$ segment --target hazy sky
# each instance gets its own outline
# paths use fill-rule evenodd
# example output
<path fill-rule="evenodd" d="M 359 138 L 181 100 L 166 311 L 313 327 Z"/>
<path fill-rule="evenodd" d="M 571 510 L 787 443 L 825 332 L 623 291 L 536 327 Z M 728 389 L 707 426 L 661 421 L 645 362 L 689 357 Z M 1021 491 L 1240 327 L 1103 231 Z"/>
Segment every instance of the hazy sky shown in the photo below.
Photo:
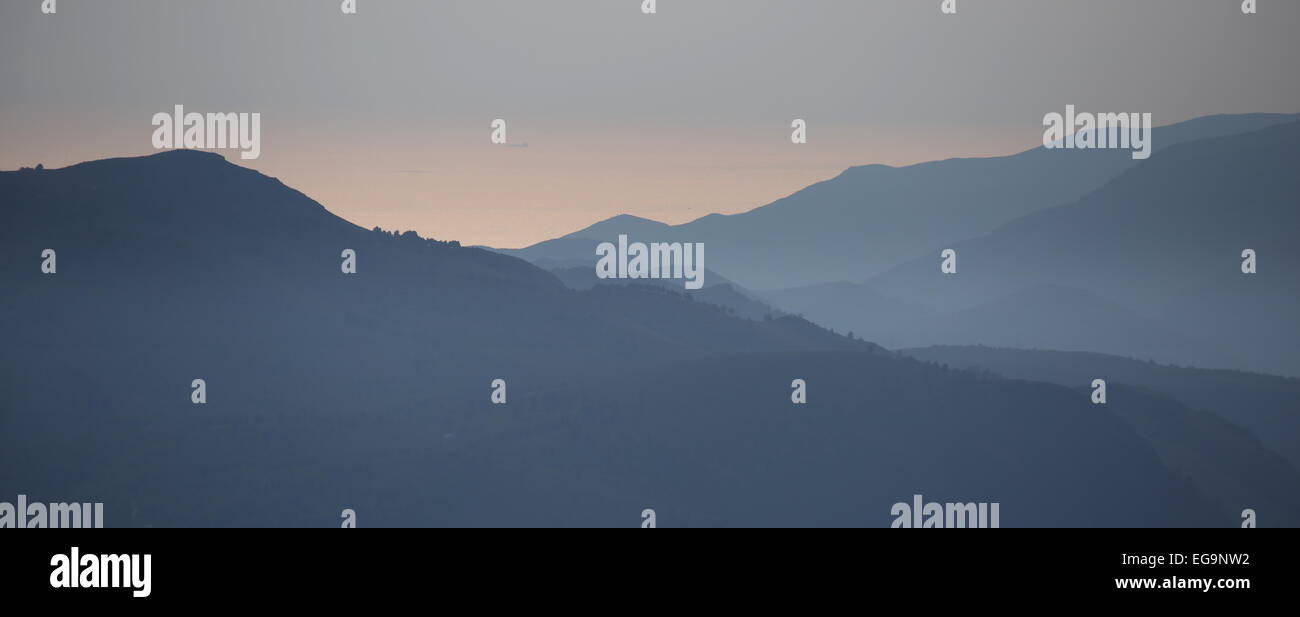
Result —
<path fill-rule="evenodd" d="M 358 0 L 358 15 L 342 15 L 339 0 L 58 0 L 56 15 L 41 15 L 41 0 L 0 0 L 0 170 L 41 163 L 54 168 L 89 159 L 153 153 L 151 116 L 183 103 L 188 111 L 262 113 L 262 157 L 251 162 L 225 150 L 227 158 L 281 179 L 353 222 L 475 244 L 517 247 L 572 231 L 618 213 L 631 213 L 677 224 L 712 212 L 739 212 L 759 206 L 860 163 L 903 164 L 947 157 L 1012 153 L 1041 143 L 1043 115 L 1071 103 L 1087 111 L 1152 112 L 1157 125 L 1215 113 L 1300 112 L 1300 1 L 1259 0 L 1259 15 L 1242 15 L 1239 0 L 957 0 L 958 15 L 941 15 L 938 0 L 658 0 L 657 15 L 641 14 L 641 0 Z M 512 147 L 489 144 L 492 119 L 506 119 Z M 792 119 L 807 119 L 809 144 L 790 144 Z"/>

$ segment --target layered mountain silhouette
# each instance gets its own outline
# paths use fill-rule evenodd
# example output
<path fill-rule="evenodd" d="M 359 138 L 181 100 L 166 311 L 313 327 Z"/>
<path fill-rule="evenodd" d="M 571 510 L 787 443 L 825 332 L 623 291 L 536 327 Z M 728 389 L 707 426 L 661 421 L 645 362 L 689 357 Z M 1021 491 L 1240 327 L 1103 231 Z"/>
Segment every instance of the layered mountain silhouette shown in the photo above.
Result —
<path fill-rule="evenodd" d="M 870 290 L 938 314 L 906 326 L 915 345 L 964 343 L 1106 352 L 1211 368 L 1235 368 L 1300 376 L 1300 333 L 1294 326 L 1295 307 L 1300 306 L 1300 213 L 1295 206 L 1300 184 L 1294 165 L 1300 158 L 1300 123 L 1287 123 L 1255 132 L 1171 146 L 1075 203 L 1028 215 L 979 238 L 950 245 L 958 254 L 958 274 L 939 273 L 940 250 L 867 280 Z M 1256 251 L 1258 268 L 1255 274 L 1242 273 L 1243 250 Z M 929 333 L 937 330 L 942 337 L 956 330 L 967 334 L 961 339 L 936 340 Z M 822 323 L 838 328 L 856 325 L 828 320 Z"/>
<path fill-rule="evenodd" d="M 1172 397 L 1187 407 L 1210 411 L 1236 426 L 1246 429 L 1256 439 L 1287 459 L 1294 468 L 1300 469 L 1300 379 L 1279 377 L 1232 370 L 1212 370 L 1166 365 L 1105 354 L 967 346 L 938 346 L 903 350 L 909 356 L 962 369 L 985 369 L 1008 377 L 1073 386 L 1089 383 L 1096 378 L 1104 378 L 1112 382 L 1139 385 Z"/>
<path fill-rule="evenodd" d="M 1026 350 L 972 346 L 942 346 L 905 350 L 907 355 L 955 368 L 987 370 L 1003 376 L 1077 387 L 1103 377 L 1111 388 L 1116 384 L 1139 387 L 1147 392 L 1126 390 L 1119 397 L 1111 396 L 1107 405 L 1152 443 L 1171 467 L 1198 479 L 1207 492 L 1226 505 L 1254 499 L 1256 511 L 1283 514 L 1286 520 L 1295 520 L 1300 513 L 1300 495 L 1290 488 L 1300 481 L 1300 380 L 1228 370 L 1209 370 L 1172 366 L 1097 353 Z M 1219 473 L 1224 468 L 1257 470 L 1245 476 Z M 1137 401 L 1127 400 L 1130 395 L 1140 396 Z"/>
<path fill-rule="evenodd" d="M 1103 351 L 1131 357 L 1185 362 L 1206 366 L 1243 366 L 1248 355 L 1237 345 L 1216 342 L 1206 333 L 1188 332 L 1158 318 L 1142 314 L 1122 304 L 1074 287 L 1049 283 L 1031 284 L 1002 296 L 965 309 L 947 310 L 942 306 L 902 301 L 886 295 L 867 284 L 841 283 L 759 293 L 755 296 L 771 305 L 842 332 L 852 332 L 889 348 L 946 344 L 999 345 L 1026 348 Z"/>
<path fill-rule="evenodd" d="M 731 314 L 750 319 L 767 319 L 784 315 L 783 311 L 776 309 L 756 298 L 754 293 L 739 287 L 717 274 L 706 269 L 703 279 L 703 287 L 698 290 L 684 290 L 685 294 L 694 300 L 723 307 Z M 581 290 L 590 289 L 598 285 L 644 285 L 662 288 L 671 291 L 683 291 L 680 279 L 600 279 L 591 266 L 556 267 L 550 271 L 568 287 Z"/>
<path fill-rule="evenodd" d="M 943 160 L 898 168 L 881 165 L 854 167 L 829 180 L 808 187 L 782 199 L 744 213 L 732 215 L 713 214 L 685 224 L 672 226 L 628 215 L 615 217 L 565 236 L 522 249 L 502 251 L 547 267 L 590 266 L 595 263 L 595 245 L 627 233 L 633 240 L 702 242 L 707 246 L 708 266 L 747 288 L 759 290 L 782 289 L 818 284 L 862 281 L 913 258 L 930 259 L 931 249 L 982 235 L 1026 214 L 1073 203 L 1138 164 L 1127 150 L 1049 150 L 1039 147 L 1013 156 Z M 1154 129 L 1154 159 L 1160 159 L 1162 150 L 1186 142 L 1244 133 L 1300 119 L 1298 115 L 1250 114 L 1212 116 Z"/>
<path fill-rule="evenodd" d="M 205 153 L 178 151 L 146 157 L 97 161 L 61 169 L 0 173 L 0 322 L 3 326 L 0 494 L 26 494 L 32 502 L 104 501 L 106 525 L 337 525 L 341 509 L 355 509 L 359 525 L 639 525 L 642 509 L 655 508 L 660 526 L 839 525 L 889 526 L 891 505 L 917 494 L 939 502 L 1000 502 L 1002 526 L 1237 526 L 1241 507 L 1272 503 L 1271 525 L 1300 524 L 1275 489 L 1292 479 L 1290 467 L 1256 465 L 1270 453 L 1258 443 L 1233 437 L 1222 446 L 1240 454 L 1215 467 L 1178 465 L 1171 454 L 1215 439 L 1221 424 L 1184 422 L 1191 412 L 1177 400 L 1119 383 L 1112 391 L 1116 406 L 1092 406 L 1085 387 L 1025 381 L 921 362 L 791 316 L 749 319 L 681 292 L 651 285 L 599 285 L 573 290 L 550 272 L 515 258 L 457 244 L 351 225 L 281 182 Z M 190 403 L 193 379 L 206 380 L 207 404 Z M 508 403 L 490 402 L 494 379 L 508 382 Z M 808 404 L 791 404 L 794 379 L 807 382 Z M 57 274 L 41 273 L 43 250 L 57 251 Z M 356 252 L 357 274 L 339 271 L 345 248 Z M 1223 490 L 1224 479 L 1249 477 L 1235 494 Z M 1134 409 L 1148 415 L 1141 426 L 1124 414 Z"/>
<path fill-rule="evenodd" d="M 680 301 L 680 293 L 624 287 L 578 292 L 567 290 L 554 276 L 517 259 L 404 234 L 362 229 L 326 212 L 320 205 L 273 179 L 227 163 L 215 154 L 178 151 L 144 158 L 99 161 L 54 171 L 6 173 L 0 188 L 7 195 L 2 240 L 15 259 L 5 261 L 3 275 L 19 291 L 8 308 L 89 336 L 119 331 L 114 320 L 145 318 L 152 328 L 175 328 L 165 334 L 225 339 L 243 326 L 275 327 L 284 336 L 316 337 L 321 327 L 404 346 L 459 348 L 454 365 L 467 374 L 486 366 L 499 371 L 521 366 L 576 370 L 555 364 L 542 340 L 564 339 L 584 372 L 590 360 L 615 360 L 628 370 L 691 353 L 771 349 L 777 343 L 816 348 L 854 345 L 806 323 L 759 323 L 730 319 L 717 307 Z M 114 303 L 72 321 L 59 312 L 95 297 L 88 292 L 105 293 L 105 301 L 119 301 L 126 314 L 114 314 Z M 59 273 L 51 277 L 30 266 L 31 256 L 47 248 L 57 250 Z M 343 249 L 357 251 L 358 275 L 339 274 Z M 543 330 L 513 314 L 523 307 L 547 324 Z M 202 311 L 178 323 L 175 316 L 180 308 Z M 39 299 L 26 293 L 34 284 L 42 290 Z M 614 353 L 626 343 L 635 354 Z M 379 311 L 410 312 L 400 318 Z M 382 313 L 382 323 L 366 323 Z M 547 362 L 530 354 L 548 354 Z"/>

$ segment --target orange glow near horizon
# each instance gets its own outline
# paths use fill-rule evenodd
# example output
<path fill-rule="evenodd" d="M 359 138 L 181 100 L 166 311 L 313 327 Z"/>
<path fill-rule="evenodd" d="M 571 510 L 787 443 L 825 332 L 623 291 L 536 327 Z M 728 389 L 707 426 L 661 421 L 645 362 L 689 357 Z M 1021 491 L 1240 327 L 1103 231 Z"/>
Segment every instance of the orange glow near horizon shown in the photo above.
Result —
<path fill-rule="evenodd" d="M 281 130 L 264 120 L 261 158 L 244 162 L 235 150 L 220 151 L 230 162 L 256 169 L 315 199 L 333 213 L 362 227 L 418 231 L 422 236 L 513 249 L 567 234 L 614 215 L 629 214 L 677 225 L 713 213 L 734 214 L 760 207 L 859 164 L 903 165 L 958 156 L 999 156 L 1035 147 L 1036 127 L 835 127 L 810 124 L 808 144 L 790 144 L 789 129 L 779 125 L 762 134 L 752 130 L 629 130 L 620 134 L 592 131 L 540 133 L 512 125 L 508 136 L 511 145 L 490 145 L 487 121 L 478 133 L 443 134 L 426 141 L 416 129 L 403 134 L 325 136 L 295 129 Z M 130 133 L 82 135 L 70 139 L 38 122 L 17 130 L 7 129 L 0 170 L 42 164 L 53 169 L 93 159 L 153 154 L 148 125 Z"/>

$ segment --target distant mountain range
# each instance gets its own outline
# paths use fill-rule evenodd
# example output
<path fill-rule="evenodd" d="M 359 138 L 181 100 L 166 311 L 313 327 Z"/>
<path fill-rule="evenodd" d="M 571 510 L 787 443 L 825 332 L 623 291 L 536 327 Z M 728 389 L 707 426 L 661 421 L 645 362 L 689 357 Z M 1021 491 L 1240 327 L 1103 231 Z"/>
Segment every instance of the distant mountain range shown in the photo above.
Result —
<path fill-rule="evenodd" d="M 966 343 L 1106 352 L 1211 368 L 1236 368 L 1300 376 L 1300 330 L 1294 327 L 1296 307 L 1300 305 L 1300 211 L 1295 204 L 1300 191 L 1300 123 L 1289 123 L 1254 132 L 1172 146 L 1075 203 L 1022 217 L 983 237 L 949 245 L 958 255 L 959 271 L 954 275 L 940 274 L 938 246 L 928 257 L 907 262 L 865 282 L 871 290 L 935 314 L 902 326 L 911 345 Z M 1257 274 L 1242 273 L 1243 250 L 1257 252 Z M 825 320 L 832 327 L 848 327 L 851 323 Z"/>
<path fill-rule="evenodd" d="M 1300 115 L 1253 114 L 1202 118 L 1156 130 L 1157 155 L 1141 163 L 1111 151 L 1038 149 L 997 159 L 958 159 L 897 169 L 876 166 L 854 169 L 773 204 L 733 217 L 712 216 L 678 227 L 622 215 L 555 240 L 510 253 L 555 269 L 592 269 L 595 243 L 622 233 L 641 240 L 704 241 L 709 267 L 731 282 L 735 295 L 718 299 L 747 315 L 793 313 L 840 332 L 850 332 L 891 348 L 946 344 L 977 344 L 1102 352 L 1200 366 L 1300 375 L 1300 332 L 1289 325 L 1300 297 L 1296 234 Z M 957 252 L 958 274 L 940 274 L 940 251 L 950 248 Z M 1244 249 L 1257 252 L 1258 274 L 1242 275 L 1240 266 Z"/>
<path fill-rule="evenodd" d="M 1041 147 L 1006 157 L 953 159 L 898 168 L 881 165 L 854 167 L 829 180 L 808 187 L 782 199 L 747 212 L 733 215 L 712 214 L 685 224 L 671 225 L 627 215 L 617 216 L 559 238 L 525 248 L 500 250 L 547 268 L 594 265 L 596 245 L 627 233 L 633 240 L 704 242 L 708 267 L 749 289 L 772 290 L 828 283 L 863 281 L 913 259 L 930 259 L 932 252 L 963 240 L 979 237 L 1026 214 L 1071 204 L 1137 165 L 1127 150 L 1049 150 Z M 1251 114 L 1210 116 L 1154 129 L 1154 161 L 1164 149 L 1183 143 L 1250 132 L 1300 119 L 1300 115 Z"/>
<path fill-rule="evenodd" d="M 97 161 L 55 170 L 0 172 L 0 378 L 1 492 L 42 501 L 104 501 L 106 525 L 336 525 L 342 508 L 356 509 L 360 525 L 639 525 L 643 508 L 656 508 L 660 526 L 890 525 L 890 505 L 919 493 L 938 501 L 1000 502 L 1002 526 L 1238 526 L 1242 508 L 1257 507 L 1271 526 L 1300 525 L 1300 511 L 1285 492 L 1295 485 L 1295 468 L 1249 431 L 1260 429 L 1245 415 L 1227 416 L 1143 382 L 1116 380 L 1108 405 L 1091 405 L 1086 384 L 1069 379 L 1030 381 L 922 362 L 788 315 L 737 312 L 727 304 L 754 297 L 729 282 L 711 286 L 719 300 L 647 284 L 586 286 L 580 273 L 554 272 L 490 251 L 352 225 L 282 183 L 209 154 L 179 151 L 138 158 Z M 196 377 L 207 381 L 208 403 L 192 405 L 189 386 Z M 492 380 L 507 380 L 508 403 L 491 403 Z M 57 251 L 57 274 L 40 272 L 43 250 Z M 790 402 L 795 378 L 807 382 L 808 404 Z M 357 252 L 357 274 L 339 271 L 344 249 Z M 1220 454 L 1213 465 L 1188 459 L 1202 446 Z"/>
<path fill-rule="evenodd" d="M 598 285 L 645 285 L 681 293 L 694 300 L 723 307 L 729 314 L 755 320 L 783 316 L 784 312 L 756 299 L 753 293 L 742 289 L 714 272 L 706 270 L 703 280 L 704 288 L 697 290 L 683 290 L 680 281 L 673 279 L 600 279 L 590 266 L 555 267 L 552 271 L 568 288 L 582 290 L 591 289 Z"/>

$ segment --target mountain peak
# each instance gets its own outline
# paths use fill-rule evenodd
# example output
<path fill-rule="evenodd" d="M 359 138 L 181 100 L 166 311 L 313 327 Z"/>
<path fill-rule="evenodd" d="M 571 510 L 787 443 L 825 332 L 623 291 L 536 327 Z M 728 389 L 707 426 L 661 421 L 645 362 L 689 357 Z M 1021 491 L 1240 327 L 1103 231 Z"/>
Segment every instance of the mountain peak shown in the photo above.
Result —
<path fill-rule="evenodd" d="M 601 221 L 593 226 L 605 224 L 606 225 L 614 224 L 625 225 L 643 225 L 662 226 L 667 227 L 668 225 L 664 223 L 630 214 L 620 214 Z"/>
<path fill-rule="evenodd" d="M 101 166 L 120 166 L 126 164 L 134 166 L 165 163 L 170 164 L 182 164 L 196 167 L 202 164 L 227 164 L 236 166 L 219 153 L 200 150 L 180 149 L 173 149 L 153 153 L 145 155 L 116 157 L 79 162 L 59 168 L 44 168 L 39 171 L 59 171 Z M 0 173 L 10 173 L 14 171 L 28 172 L 35 171 L 27 166 L 19 170 L 0 171 Z"/>
<path fill-rule="evenodd" d="M 136 158 L 176 159 L 195 160 L 217 160 L 226 161 L 225 157 L 219 153 L 204 150 L 190 149 L 172 149 L 158 152 L 154 154 L 137 157 Z"/>
<path fill-rule="evenodd" d="M 658 232 L 672 227 L 667 224 L 629 214 L 621 214 L 616 216 L 603 220 L 564 237 L 569 238 L 603 238 L 614 237 L 620 234 L 633 235 Z"/>

